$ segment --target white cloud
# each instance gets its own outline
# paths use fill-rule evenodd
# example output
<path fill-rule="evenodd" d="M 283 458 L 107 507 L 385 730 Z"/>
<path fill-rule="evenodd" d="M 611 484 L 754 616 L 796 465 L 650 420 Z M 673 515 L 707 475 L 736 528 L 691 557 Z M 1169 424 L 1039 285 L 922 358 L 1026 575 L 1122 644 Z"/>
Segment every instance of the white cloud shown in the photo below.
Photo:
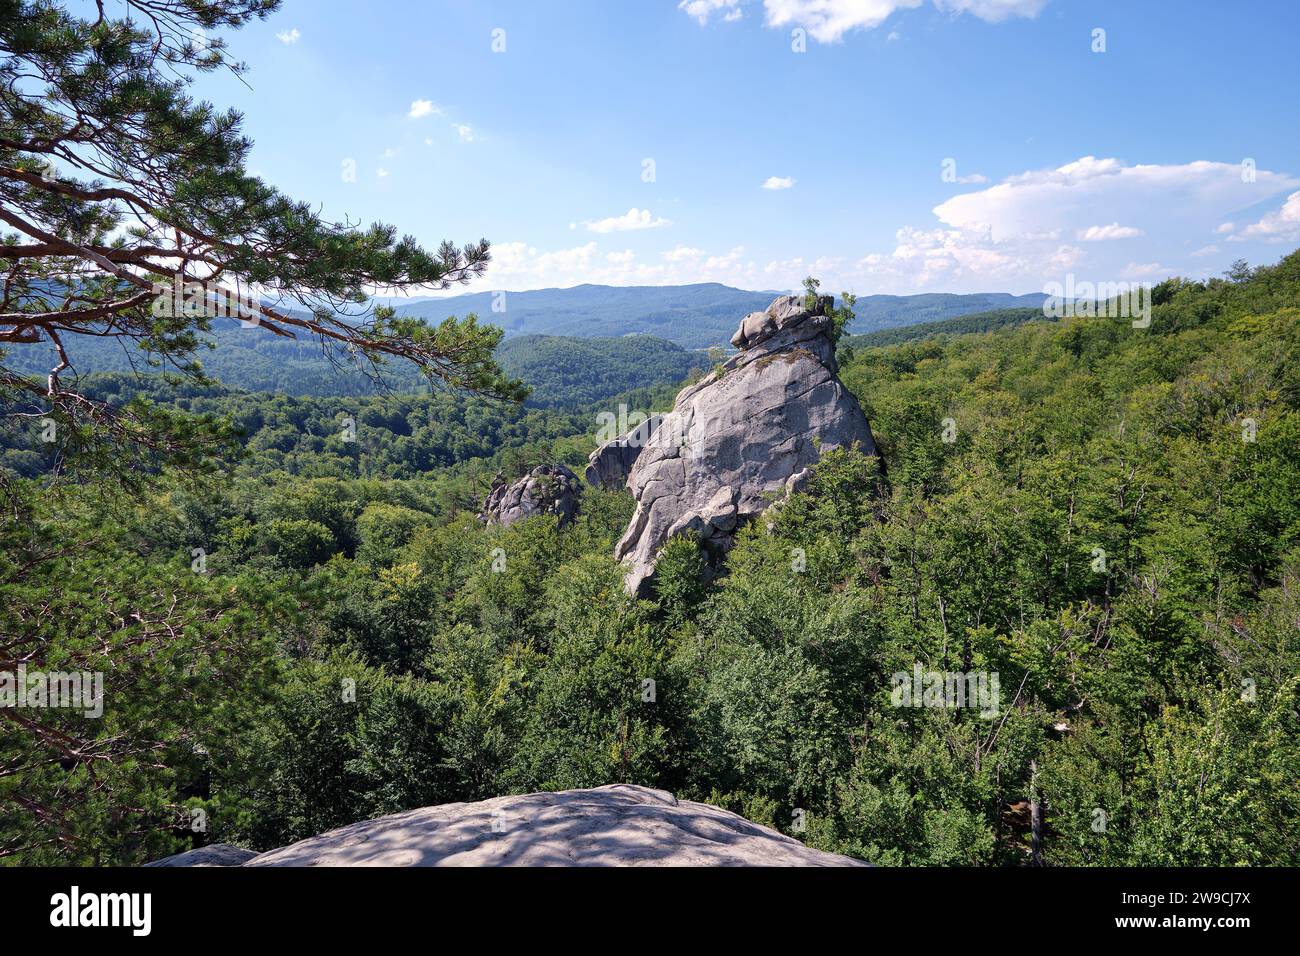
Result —
<path fill-rule="evenodd" d="M 886 38 L 890 42 L 895 42 L 901 39 L 901 34 L 897 31 L 891 31 Z"/>
<path fill-rule="evenodd" d="M 726 13 L 723 18 L 724 22 L 735 22 L 743 18 L 743 11 L 738 7 Z"/>
<path fill-rule="evenodd" d="M 918 7 L 923 0 L 764 0 L 767 26 L 774 28 L 804 27 L 814 39 L 826 43 L 839 41 L 845 33 L 858 29 L 873 29 L 881 24 L 897 9 Z"/>
<path fill-rule="evenodd" d="M 868 30 L 876 28 L 898 10 L 917 8 L 924 0 L 763 0 L 767 26 L 772 28 L 803 27 L 820 42 L 837 42 L 848 32 L 860 29 Z M 954 14 L 967 13 L 989 22 L 999 22 L 1012 17 L 1036 17 L 1048 0 L 933 0 L 934 7 Z M 739 19 L 743 0 L 680 0 L 678 8 L 705 26 L 715 13 L 724 12 L 723 21 Z"/>
<path fill-rule="evenodd" d="M 771 176 L 761 184 L 761 188 L 768 190 L 782 190 L 791 188 L 797 182 L 791 177 L 781 177 Z"/>
<path fill-rule="evenodd" d="M 1242 183 L 1239 164 L 1199 161 L 1178 165 L 1127 165 L 1117 159 L 1086 156 L 1057 168 L 1021 173 L 989 188 L 952 197 L 933 209 L 939 220 L 949 227 L 989 230 L 995 241 L 1063 227 L 1086 231 L 1092 224 L 1109 219 L 1151 222 L 1196 221 L 1198 231 L 1207 232 L 1231 213 L 1258 202 L 1262 191 L 1300 187 L 1300 180 L 1275 172 L 1257 171 L 1257 184 Z"/>
<path fill-rule="evenodd" d="M 389 171 L 382 167 L 376 168 L 376 176 L 381 179 L 389 176 Z"/>
<path fill-rule="evenodd" d="M 1273 242 L 1294 242 L 1300 239 L 1300 191 L 1290 193 L 1281 209 L 1265 214 L 1259 221 L 1247 226 L 1241 231 L 1230 236 L 1230 241 L 1243 241 L 1249 239 L 1257 239 Z M 1225 226 L 1232 227 L 1229 222 Z"/>
<path fill-rule="evenodd" d="M 740 0 L 680 0 L 678 8 L 694 18 L 702 25 L 706 25 L 713 13 L 726 10 L 724 20 L 738 19 L 741 12 L 740 7 Z"/>
<path fill-rule="evenodd" d="M 460 141 L 466 143 L 474 141 L 475 135 L 472 127 L 466 124 L 457 124 L 453 123 L 452 126 L 456 131 Z"/>
<path fill-rule="evenodd" d="M 276 36 L 279 41 L 286 45 L 290 45 L 294 44 L 300 39 L 301 35 L 297 28 L 293 28 L 288 30 L 277 32 Z"/>
<path fill-rule="evenodd" d="M 1094 225 L 1078 232 L 1077 236 L 1078 240 L 1094 242 L 1141 237 L 1145 233 L 1136 227 L 1122 226 L 1117 222 L 1102 226 Z"/>
<path fill-rule="evenodd" d="M 770 288 L 771 282 L 758 264 L 746 257 L 744 248 L 738 245 L 724 253 L 711 255 L 704 249 L 680 246 L 641 259 L 631 250 L 621 249 L 602 251 L 595 240 L 583 245 L 545 252 L 524 242 L 494 243 L 493 257 L 484 280 L 493 287 L 516 290 L 570 286 L 585 283 L 620 285 L 672 285 L 702 282 L 718 282 L 742 288 Z M 797 288 L 800 275 L 790 288 Z"/>
<path fill-rule="evenodd" d="M 703 242 L 666 243 L 656 251 L 598 247 L 596 241 L 544 252 L 524 243 L 496 244 L 489 272 L 491 287 L 518 289 L 591 283 L 656 285 L 713 282 L 751 289 L 797 289 L 805 275 L 817 275 L 828 289 L 868 292 L 975 291 L 1040 292 L 1048 281 L 1062 281 L 1069 272 L 1084 281 L 1156 281 L 1173 274 L 1193 275 L 1221 250 L 1213 245 L 1194 250 L 1187 236 L 1210 236 L 1220 223 L 1239 223 L 1228 231 L 1261 245 L 1295 228 L 1300 242 L 1300 180 L 1282 173 L 1258 170 L 1255 184 L 1242 184 L 1239 165 L 1205 161 L 1160 165 L 1131 165 L 1116 159 L 1085 156 L 1060 167 L 1029 171 L 953 196 L 936 206 L 929 222 L 903 225 L 882 249 L 827 248 L 808 251 L 776 245 L 758 261 L 743 247 L 709 249 Z M 614 233 L 666 224 L 647 210 L 633 209 L 626 215 L 583 224 L 594 232 Z M 1123 242 L 1088 240 L 1136 228 L 1131 223 L 1143 223 L 1142 234 Z M 1276 196 L 1274 213 L 1256 213 L 1267 196 Z"/>
<path fill-rule="evenodd" d="M 705 276 L 711 276 L 715 273 L 731 272 L 741 268 L 744 246 L 738 246 L 719 256 L 709 256 L 705 261 L 702 268 Z M 753 262 L 748 264 L 749 274 L 753 272 Z"/>
<path fill-rule="evenodd" d="M 433 115 L 438 116 L 442 115 L 442 109 L 431 101 L 426 99 L 418 99 L 412 102 L 408 114 L 408 118 L 417 119 Z"/>
<path fill-rule="evenodd" d="M 623 216 L 611 217 L 593 222 L 589 221 L 585 223 L 586 228 L 592 232 L 603 234 L 607 233 L 640 230 L 663 227 L 672 224 L 669 220 L 662 218 L 657 218 L 647 209 L 643 210 L 633 207 Z"/>
<path fill-rule="evenodd" d="M 1159 263 L 1149 263 L 1143 264 L 1131 262 L 1123 270 L 1122 280 L 1134 277 L 1142 277 L 1146 278 L 1163 275 L 1171 271 Z"/>
<path fill-rule="evenodd" d="M 927 230 L 906 226 L 897 231 L 893 253 L 868 255 L 855 264 L 857 272 L 874 286 L 884 283 L 901 290 L 914 290 L 938 283 L 947 288 L 959 286 L 969 291 L 1003 289 L 1023 284 L 1027 278 L 1055 275 L 1067 271 L 1080 262 L 1084 252 L 1077 247 L 1042 237 L 1016 242 L 995 242 L 987 234 L 974 230 L 936 228 Z"/>
<path fill-rule="evenodd" d="M 541 253 L 534 247 L 522 242 L 510 242 L 493 244 L 492 257 L 487 274 L 495 287 L 517 289 L 569 285 L 584 281 L 596 281 L 576 277 L 593 273 L 593 263 L 597 254 L 597 245 L 594 241 L 578 247 Z"/>
<path fill-rule="evenodd" d="M 1024 172 L 989 187 L 956 195 L 933 208 L 939 226 L 930 228 L 906 226 L 898 230 L 893 252 L 875 252 L 854 262 L 845 281 L 864 282 L 874 290 L 914 291 L 928 287 L 954 291 L 1001 289 L 1027 292 L 1072 271 L 1098 282 L 1157 278 L 1178 272 L 1178 261 L 1188 262 L 1193 256 L 1183 252 L 1186 237 L 1233 229 L 1230 220 L 1268 194 L 1300 188 L 1300 180 L 1278 172 L 1258 171 L 1255 184 L 1242 183 L 1239 164 L 1198 161 L 1183 164 L 1129 165 L 1117 159 L 1086 156 L 1056 168 Z M 1295 227 L 1294 239 L 1300 239 L 1300 192 L 1284 206 L 1238 234 L 1244 238 L 1265 239 Z M 1142 239 L 1143 260 L 1131 260 L 1133 244 L 1100 241 L 1119 238 Z M 1061 236 L 1075 236 L 1081 244 L 1062 243 Z M 1146 231 L 1122 224 L 1136 221 L 1146 224 Z M 1195 255 L 1213 255 L 1208 246 Z"/>
<path fill-rule="evenodd" d="M 702 249 L 685 246 L 678 246 L 663 253 L 663 257 L 668 261 L 674 263 L 698 260 L 706 256 L 706 252 Z"/>
<path fill-rule="evenodd" d="M 796 289 L 805 277 L 812 276 L 823 278 L 843 274 L 847 264 L 841 256 L 823 256 L 808 261 L 801 257 L 770 261 L 763 266 L 765 285 Z"/>
<path fill-rule="evenodd" d="M 1001 22 L 1012 17 L 1035 18 L 1046 5 L 1047 0 L 933 0 L 938 9 L 956 14 L 966 12 L 988 22 Z"/>

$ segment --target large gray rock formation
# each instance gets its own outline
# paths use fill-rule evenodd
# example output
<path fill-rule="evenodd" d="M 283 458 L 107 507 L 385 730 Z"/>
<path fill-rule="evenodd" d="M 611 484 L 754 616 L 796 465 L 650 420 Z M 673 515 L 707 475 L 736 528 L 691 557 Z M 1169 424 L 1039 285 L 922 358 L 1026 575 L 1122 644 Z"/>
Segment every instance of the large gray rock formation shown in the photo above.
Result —
<path fill-rule="evenodd" d="M 809 848 L 793 839 L 714 806 L 676 799 L 671 793 L 637 786 L 613 785 L 594 789 L 500 797 L 473 803 L 456 803 L 404 812 L 347 826 L 255 857 L 244 866 L 861 866 L 859 861 Z"/>
<path fill-rule="evenodd" d="M 538 514 L 558 514 L 561 527 L 572 521 L 577 511 L 580 493 L 579 478 L 563 465 L 541 465 L 531 470 L 528 474 L 511 483 L 498 478 L 486 499 L 479 517 L 483 521 L 507 526 L 523 518 Z"/>
<path fill-rule="evenodd" d="M 638 502 L 636 512 L 614 555 L 629 565 L 626 583 L 631 593 L 642 593 L 664 542 L 678 533 L 696 534 L 713 554 L 722 554 L 732 545 L 737 527 L 765 509 L 779 493 L 799 489 L 823 451 L 857 442 L 865 454 L 876 453 L 870 427 L 854 396 L 840 383 L 830 334 L 832 297 L 819 297 L 810 310 L 803 296 L 782 296 L 764 311 L 746 315 L 731 342 L 740 350 L 719 369 L 678 393 L 673 410 L 665 415 L 634 464 L 626 484 Z"/>
<path fill-rule="evenodd" d="M 608 489 L 620 489 L 626 486 L 627 479 L 636 460 L 649 441 L 663 417 L 657 414 L 651 416 L 625 434 L 604 443 L 591 453 L 585 475 L 587 482 L 593 486 Z"/>

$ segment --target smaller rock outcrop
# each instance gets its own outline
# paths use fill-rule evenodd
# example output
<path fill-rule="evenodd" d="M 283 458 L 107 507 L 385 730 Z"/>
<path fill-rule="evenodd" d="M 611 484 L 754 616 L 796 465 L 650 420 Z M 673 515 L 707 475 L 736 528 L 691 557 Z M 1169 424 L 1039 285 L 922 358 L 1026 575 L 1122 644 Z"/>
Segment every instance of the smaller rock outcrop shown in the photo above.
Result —
<path fill-rule="evenodd" d="M 259 855 L 256 851 L 241 848 L 227 844 L 214 844 L 176 854 L 145 864 L 148 867 L 232 867 L 239 866 Z"/>
<path fill-rule="evenodd" d="M 626 486 L 627 478 L 641 452 L 647 445 L 662 419 L 657 413 L 626 433 L 602 444 L 589 457 L 589 463 L 585 473 L 586 481 L 593 486 L 606 489 L 621 489 Z"/>
<path fill-rule="evenodd" d="M 561 526 L 571 523 L 577 512 L 580 493 L 580 479 L 564 465 L 540 465 L 515 482 L 508 482 L 498 475 L 478 517 L 485 522 L 508 526 L 521 519 L 540 514 L 557 514 Z"/>

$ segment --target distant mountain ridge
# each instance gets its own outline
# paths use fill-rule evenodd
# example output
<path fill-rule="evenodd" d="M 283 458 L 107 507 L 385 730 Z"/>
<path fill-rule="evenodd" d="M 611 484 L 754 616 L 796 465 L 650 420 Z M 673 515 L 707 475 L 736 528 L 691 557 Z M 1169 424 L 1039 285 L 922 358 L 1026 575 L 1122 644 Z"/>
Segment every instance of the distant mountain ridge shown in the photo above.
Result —
<path fill-rule="evenodd" d="M 504 312 L 492 312 L 493 292 L 411 302 L 406 311 L 436 322 L 451 314 L 477 313 L 483 322 L 505 326 L 508 335 L 497 350 L 503 370 L 533 386 L 532 407 L 572 408 L 633 389 L 680 382 L 693 370 L 713 365 L 703 349 L 727 344 L 738 323 L 747 313 L 765 309 L 780 293 L 769 291 L 750 292 L 716 284 L 667 287 L 613 287 L 592 285 L 506 294 Z M 374 395 L 378 386 L 355 365 L 330 363 L 312 336 L 289 339 L 223 319 L 214 321 L 210 338 L 216 349 L 200 349 L 198 357 L 208 375 L 234 388 L 304 396 Z M 888 342 L 860 341 L 862 330 L 878 333 L 970 315 L 970 332 L 1006 322 L 1002 314 L 1015 305 L 988 305 L 1036 299 L 1039 317 L 1043 296 L 1016 296 L 994 293 L 975 295 L 866 296 L 858 299 L 850 344 L 864 346 Z M 106 338 L 85 337 L 74 351 L 74 369 L 66 375 L 149 370 L 144 354 Z M 58 361 L 49 343 L 7 346 L 7 360 L 17 372 L 44 376 Z M 385 385 L 394 392 L 420 391 L 428 386 L 409 363 L 393 362 L 384 369 Z"/>
<path fill-rule="evenodd" d="M 477 314 L 481 321 L 503 327 L 508 337 L 532 334 L 573 336 L 579 338 L 612 337 L 633 334 L 657 336 L 692 350 L 726 345 L 741 316 L 765 309 L 782 291 L 743 291 L 716 282 L 676 286 L 616 286 L 590 285 L 506 293 L 488 291 L 403 303 L 385 299 L 400 313 L 439 321 L 451 315 Z M 857 316 L 849 332 L 860 334 L 915 323 L 937 321 L 962 315 L 1011 308 L 1041 308 L 1045 294 L 978 293 L 974 294 L 927 293 L 904 296 L 878 294 L 859 296 L 855 309 Z"/>
<path fill-rule="evenodd" d="M 509 376 L 521 379 L 534 390 L 528 401 L 529 407 L 574 408 L 637 388 L 679 383 L 693 371 L 709 366 L 708 356 L 660 338 L 638 335 L 581 338 L 560 336 L 520 335 L 504 340 L 497 349 L 497 360 Z M 375 394 L 382 389 L 357 366 L 344 360 L 332 365 L 313 337 L 287 339 L 225 319 L 214 321 L 210 338 L 217 347 L 200 350 L 198 357 L 209 376 L 232 388 L 299 396 L 334 397 Z M 66 375 L 69 382 L 78 374 L 151 371 L 143 352 L 125 350 L 112 340 L 90 337 L 78 343 L 76 367 Z M 49 343 L 12 345 L 8 359 L 13 368 L 28 375 L 45 375 L 58 361 Z M 398 393 L 421 392 L 429 387 L 411 364 L 394 360 L 382 372 L 387 389 Z"/>
<path fill-rule="evenodd" d="M 846 336 L 840 344 L 854 349 L 890 346 L 943 335 L 957 335 L 990 332 L 998 329 L 1017 326 L 1032 321 L 1054 321 L 1045 315 L 1042 308 L 1014 308 L 995 310 L 959 316 L 934 322 L 928 322 L 892 327 L 865 334 Z"/>
<path fill-rule="evenodd" d="M 967 315 L 1011 309 L 1041 309 L 1048 296 L 1042 292 L 1019 295 L 1007 293 L 982 293 L 964 294 L 942 293 L 926 293 L 903 296 L 878 294 L 859 297 L 854 307 L 856 318 L 848 331 L 852 334 L 862 334 L 921 323 L 936 322 Z"/>
<path fill-rule="evenodd" d="M 449 316 L 476 313 L 481 321 L 502 327 L 508 336 L 535 334 L 571 336 L 579 338 L 612 337 L 635 334 L 664 338 L 688 349 L 726 344 L 739 316 L 765 308 L 778 293 L 744 291 L 713 283 L 681 286 L 614 286 L 582 285 L 569 288 L 500 293 L 489 291 L 421 301 L 397 307 L 398 313 L 439 321 Z"/>
<path fill-rule="evenodd" d="M 529 334 L 508 338 L 497 347 L 497 359 L 507 373 L 524 381 L 534 389 L 528 404 L 538 407 L 558 408 L 575 407 L 595 402 L 634 389 L 681 382 L 693 371 L 707 369 L 709 362 L 705 353 L 687 350 L 667 340 L 643 335 L 629 335 L 616 338 L 586 338 Z"/>

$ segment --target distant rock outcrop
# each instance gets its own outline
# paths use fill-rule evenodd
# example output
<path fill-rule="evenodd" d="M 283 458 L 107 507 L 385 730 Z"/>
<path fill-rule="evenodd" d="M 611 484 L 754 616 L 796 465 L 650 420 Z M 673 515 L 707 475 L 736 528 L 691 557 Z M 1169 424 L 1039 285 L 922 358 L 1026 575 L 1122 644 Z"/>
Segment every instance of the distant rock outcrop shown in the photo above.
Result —
<path fill-rule="evenodd" d="M 662 415 L 652 415 L 643 422 L 623 435 L 605 442 L 591 453 L 585 475 L 587 482 L 596 487 L 608 489 L 620 489 L 625 487 L 627 479 L 637 459 L 661 421 Z"/>
<path fill-rule="evenodd" d="M 521 519 L 539 514 L 557 514 L 561 527 L 572 521 L 577 511 L 580 493 L 579 478 L 569 469 L 561 465 L 542 465 L 533 469 L 525 476 L 513 482 L 507 482 L 498 475 L 478 517 L 483 521 L 508 526 Z"/>
<path fill-rule="evenodd" d="M 633 465 L 627 483 L 637 502 L 636 512 L 614 555 L 628 564 L 627 585 L 632 594 L 642 591 L 664 542 L 678 533 L 695 533 L 710 551 L 718 555 L 731 547 L 737 527 L 764 510 L 777 494 L 800 488 L 823 451 L 857 442 L 865 454 L 876 453 L 870 427 L 855 397 L 840 383 L 830 334 L 832 297 L 819 297 L 810 310 L 804 296 L 778 297 L 766 310 L 745 316 L 731 342 L 741 351 L 709 375 L 678 393 L 673 410 L 665 415 Z"/>
<path fill-rule="evenodd" d="M 866 866 L 860 861 L 810 848 L 796 840 L 712 805 L 679 800 L 668 792 L 630 785 L 613 785 L 593 789 L 499 797 L 474 803 L 455 803 L 403 812 L 351 825 L 252 857 L 245 866 Z M 179 862 L 190 854 L 181 854 L 157 865 L 199 865 Z"/>

